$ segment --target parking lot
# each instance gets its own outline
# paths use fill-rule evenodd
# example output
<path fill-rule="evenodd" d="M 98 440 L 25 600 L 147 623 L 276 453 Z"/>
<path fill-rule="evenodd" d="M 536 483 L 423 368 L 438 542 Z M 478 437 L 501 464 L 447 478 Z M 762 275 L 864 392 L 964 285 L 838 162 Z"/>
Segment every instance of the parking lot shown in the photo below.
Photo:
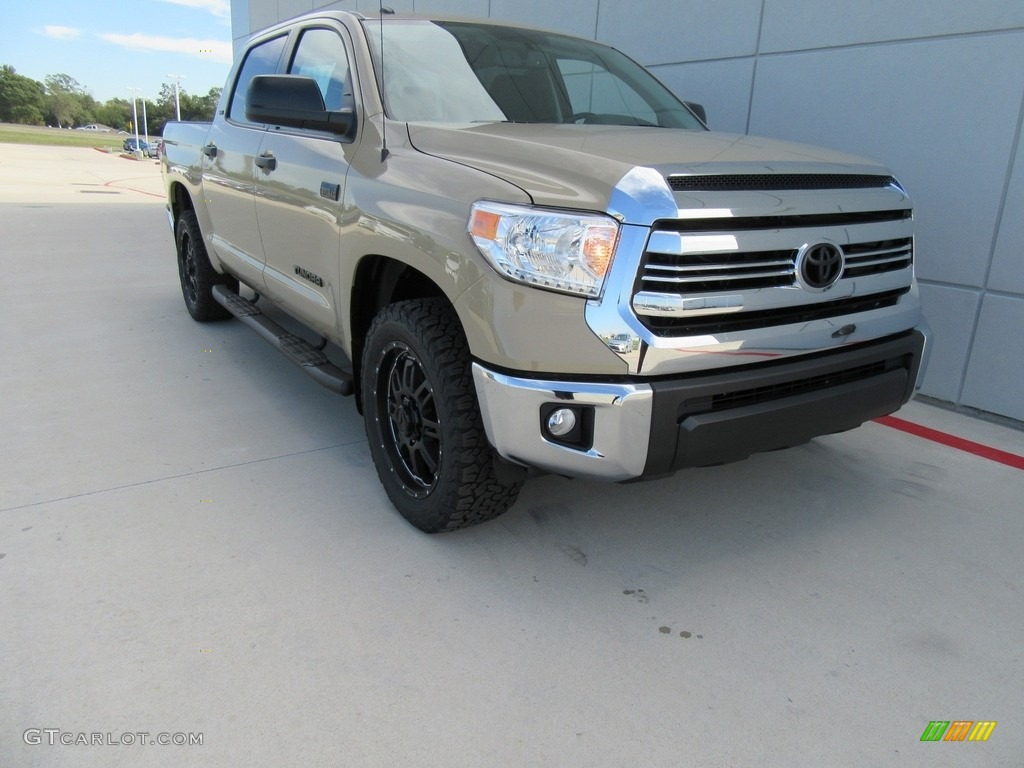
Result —
<path fill-rule="evenodd" d="M 182 305 L 157 166 L 88 150 L 0 145 L 0 467 L 0 659 L 0 766 L 986 766 L 1024 766 L 1024 470 L 878 423 L 733 465 L 692 470 L 656 482 L 613 486 L 544 476 L 528 483 L 512 511 L 492 523 L 448 535 L 421 535 L 394 512 L 377 479 L 354 402 L 322 390 L 239 322 L 193 323 Z M 914 401 L 900 418 L 988 448 L 1024 456 L 1024 431 Z M 986 742 L 921 742 L 930 721 L 997 721 Z"/>

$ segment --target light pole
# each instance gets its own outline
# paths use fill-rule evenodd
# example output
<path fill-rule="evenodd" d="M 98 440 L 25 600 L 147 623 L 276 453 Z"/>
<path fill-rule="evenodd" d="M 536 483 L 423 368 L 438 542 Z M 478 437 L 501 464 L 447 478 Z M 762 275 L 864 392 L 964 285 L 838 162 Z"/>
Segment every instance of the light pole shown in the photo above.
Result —
<path fill-rule="evenodd" d="M 145 97 L 139 97 L 142 103 L 143 115 L 143 124 L 145 136 L 145 140 L 148 146 L 149 145 L 148 122 L 146 114 L 146 102 Z"/>
<path fill-rule="evenodd" d="M 180 114 L 179 95 L 179 86 L 181 80 L 185 79 L 184 75 L 167 74 L 167 77 L 172 79 L 174 82 L 175 108 L 175 118 L 178 122 L 181 120 Z"/>
<path fill-rule="evenodd" d="M 135 146 L 136 152 L 140 151 L 139 143 L 140 139 L 139 136 L 136 101 L 136 93 L 141 92 L 141 88 L 135 87 L 126 87 L 132 94 L 132 105 L 134 129 L 136 141 Z"/>

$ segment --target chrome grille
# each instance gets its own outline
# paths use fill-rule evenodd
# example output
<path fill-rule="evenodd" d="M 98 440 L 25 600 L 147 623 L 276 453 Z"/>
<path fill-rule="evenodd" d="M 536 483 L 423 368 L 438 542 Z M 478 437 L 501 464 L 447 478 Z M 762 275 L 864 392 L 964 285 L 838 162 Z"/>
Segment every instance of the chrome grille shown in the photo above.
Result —
<path fill-rule="evenodd" d="M 849 221 L 807 221 L 815 218 L 797 214 L 784 224 L 776 216 L 737 220 L 741 224 L 772 221 L 762 229 L 733 227 L 737 219 L 672 220 L 657 223 L 648 239 L 634 288 L 633 308 L 641 322 L 656 335 L 670 337 L 735 331 L 818 320 L 895 306 L 911 284 L 910 272 L 913 262 L 913 238 L 908 236 L 913 223 L 908 210 L 848 213 Z M 833 293 L 809 293 L 797 278 L 798 255 L 806 245 L 828 240 L 840 246 L 846 263 L 836 286 L 856 280 L 856 286 Z"/>
<path fill-rule="evenodd" d="M 797 249 L 743 253 L 678 255 L 647 251 L 641 277 L 641 290 L 648 291 L 682 293 L 714 291 L 746 290 L 795 285 L 795 260 Z M 846 258 L 846 266 L 840 279 L 850 279 L 906 268 L 912 264 L 912 238 L 852 244 L 840 246 Z"/>

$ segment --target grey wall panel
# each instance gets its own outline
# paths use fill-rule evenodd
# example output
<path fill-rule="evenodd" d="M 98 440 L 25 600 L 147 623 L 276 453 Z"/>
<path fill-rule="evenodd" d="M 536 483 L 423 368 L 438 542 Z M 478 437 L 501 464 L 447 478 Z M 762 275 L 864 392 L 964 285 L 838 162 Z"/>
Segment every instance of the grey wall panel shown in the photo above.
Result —
<path fill-rule="evenodd" d="M 369 15 L 377 15 L 379 8 L 379 0 L 359 0 L 354 4 L 350 2 L 343 3 L 341 9 L 346 10 L 354 10 Z M 414 0 L 385 0 L 384 6 L 389 7 L 398 12 L 414 12 Z"/>
<path fill-rule="evenodd" d="M 712 130 L 736 133 L 745 133 L 754 64 L 752 58 L 660 66 L 651 69 L 655 75 L 677 95 L 684 100 L 699 102 L 705 106 Z"/>
<path fill-rule="evenodd" d="M 966 405 L 1024 420 L 1024 332 L 1024 299 L 988 295 L 984 300 L 970 359 L 962 401 Z"/>
<path fill-rule="evenodd" d="M 491 0 L 491 18 L 511 21 L 529 26 L 534 26 L 556 30 L 592 39 L 595 35 L 599 0 L 559 0 L 555 3 L 551 0 Z"/>
<path fill-rule="evenodd" d="M 325 2 L 321 0 L 310 0 L 313 4 L 313 10 L 321 10 L 355 12 L 376 16 L 379 8 L 379 0 L 336 0 L 332 2 Z M 414 0 L 385 0 L 384 7 L 400 12 L 414 12 Z M 286 0 L 277 0 L 282 3 Z"/>
<path fill-rule="evenodd" d="M 253 0 L 250 4 L 249 19 L 249 28 L 250 32 L 256 32 L 277 23 L 283 19 L 278 13 L 278 9 L 277 0 L 263 1 L 257 0 Z"/>
<path fill-rule="evenodd" d="M 800 50 L 864 43 L 960 34 L 1024 26 L 1024 2 L 1002 0 L 898 0 L 828 0 L 766 0 L 761 45 L 761 52 Z"/>
<path fill-rule="evenodd" d="M 490 4 L 489 0 L 415 0 L 415 11 L 419 14 L 427 14 L 446 15 L 484 18 L 488 16 Z"/>
<path fill-rule="evenodd" d="M 284 20 L 295 17 L 314 10 L 320 3 L 313 0 L 277 0 L 278 4 L 278 15 L 280 20 Z"/>
<path fill-rule="evenodd" d="M 919 226 L 919 275 L 937 281 L 980 287 L 984 281 L 1007 165 L 1012 149 L 1020 102 L 1020 83 L 1024 81 L 1024 35 L 1019 33 L 762 57 L 758 65 L 750 132 L 807 141 L 861 153 L 890 165 L 914 196 Z"/>
<path fill-rule="evenodd" d="M 715 0 L 695 0 L 686 3 L 666 2 L 662 0 L 601 0 L 597 32 L 598 39 L 623 51 L 645 65 L 754 55 L 756 47 L 762 0 L 736 0 L 726 3 Z"/>
<path fill-rule="evenodd" d="M 358 4 L 357 0 L 337 0 L 334 2 L 325 2 L 322 0 L 315 0 L 314 5 L 314 10 L 325 11 L 343 11 L 352 12 L 358 10 Z"/>
<path fill-rule="evenodd" d="M 923 394 L 949 401 L 956 401 L 964 378 L 964 363 L 969 353 L 973 327 L 981 298 L 980 293 L 970 290 L 922 284 L 920 290 L 925 316 L 932 329 L 930 359 L 922 387 Z"/>
<path fill-rule="evenodd" d="M 1012 292 L 1024 295 L 1024 134 L 1018 140 L 1018 147 L 1007 195 L 1002 214 L 988 287 L 993 290 Z"/>
<path fill-rule="evenodd" d="M 237 54 L 239 40 L 247 38 L 250 31 L 250 7 L 253 3 L 253 0 L 234 0 L 230 5 L 232 36 L 234 43 L 234 50 Z"/>

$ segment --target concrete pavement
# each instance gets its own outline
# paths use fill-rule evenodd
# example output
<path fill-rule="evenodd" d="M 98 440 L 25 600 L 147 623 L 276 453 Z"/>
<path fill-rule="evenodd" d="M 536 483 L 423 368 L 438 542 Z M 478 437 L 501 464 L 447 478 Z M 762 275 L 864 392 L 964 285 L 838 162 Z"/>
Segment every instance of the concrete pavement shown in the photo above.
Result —
<path fill-rule="evenodd" d="M 153 205 L 163 199 L 158 162 L 152 159 L 138 160 L 89 148 L 22 145 L 0 143 L 0 203 L 39 204 L 78 203 L 101 204 L 132 204 Z"/>
<path fill-rule="evenodd" d="M 0 660 L 0 765 L 5 766 L 859 766 L 1021 766 L 1024 755 L 1024 567 L 1024 472 L 877 424 L 734 465 L 689 471 L 647 484 L 612 486 L 548 477 L 529 482 L 512 512 L 489 524 L 442 537 L 420 535 L 394 512 L 376 478 L 355 404 L 322 390 L 239 323 L 194 324 L 182 305 L 162 201 L 134 190 L 160 189 L 151 165 L 102 156 L 72 161 L 55 149 L 45 189 L 0 205 L 0 435 Z M 914 402 L 901 417 L 1018 454 L 1024 453 L 1023 432 Z M 999 722 L 985 743 L 921 743 L 922 732 L 934 720 L 991 720 Z M 10 189 L 20 150 L 0 145 L 0 195 Z M 73 188 L 84 177 L 120 194 L 117 203 Z"/>

